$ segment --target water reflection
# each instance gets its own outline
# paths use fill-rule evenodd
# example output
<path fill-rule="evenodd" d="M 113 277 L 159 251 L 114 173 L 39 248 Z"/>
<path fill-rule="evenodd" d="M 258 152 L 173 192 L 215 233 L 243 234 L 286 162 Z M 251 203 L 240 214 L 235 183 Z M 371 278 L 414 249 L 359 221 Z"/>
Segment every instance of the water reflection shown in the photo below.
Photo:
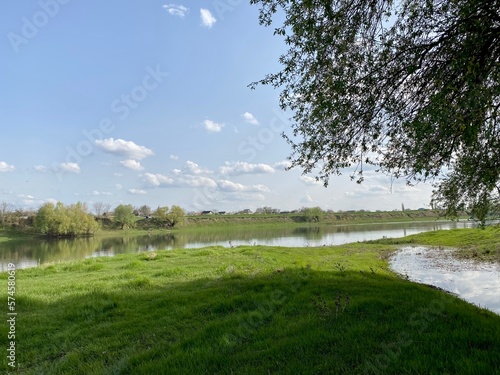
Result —
<path fill-rule="evenodd" d="M 335 245 L 352 242 L 376 239 L 384 237 L 400 237 L 410 234 L 441 229 L 470 227 L 473 223 L 467 222 L 419 222 L 323 226 L 308 225 L 301 227 L 243 228 L 239 227 L 234 229 L 214 228 L 208 228 L 194 232 L 186 231 L 166 232 L 160 235 L 129 236 L 125 234 L 112 237 L 103 237 L 76 239 L 44 240 L 14 240 L 0 243 L 0 252 L 1 270 L 5 270 L 9 262 L 16 263 L 18 268 L 30 267 L 49 262 L 72 260 L 100 256 L 112 256 L 118 254 L 144 251 L 167 250 L 178 248 L 196 248 L 215 245 L 227 246 L 250 245 L 263 245 L 293 247 Z"/>
<path fill-rule="evenodd" d="M 404 247 L 393 256 L 390 261 L 391 269 L 403 275 L 407 275 L 410 280 L 436 286 L 455 294 L 468 301 L 500 314 L 500 264 L 488 264 L 452 258 L 451 250 L 440 249 L 417 246 L 418 247 Z"/>

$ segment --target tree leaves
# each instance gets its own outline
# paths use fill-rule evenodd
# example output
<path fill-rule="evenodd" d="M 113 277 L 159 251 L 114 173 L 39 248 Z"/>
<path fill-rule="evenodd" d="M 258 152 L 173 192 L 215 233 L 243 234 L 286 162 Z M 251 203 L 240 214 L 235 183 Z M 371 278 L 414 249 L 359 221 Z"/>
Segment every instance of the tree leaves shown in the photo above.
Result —
<path fill-rule="evenodd" d="M 441 178 L 437 183 L 436 200 L 450 212 L 456 212 L 458 201 L 445 192 L 460 191 L 460 205 L 475 206 L 479 201 L 497 199 L 500 174 L 500 127 L 498 123 L 500 102 L 500 0 L 404 0 L 399 2 L 388 0 L 315 1 L 281 0 L 251 0 L 252 4 L 261 4 L 260 23 L 270 26 L 274 14 L 279 11 L 285 14 L 283 25 L 275 29 L 275 34 L 284 38 L 289 47 L 288 52 L 279 59 L 284 69 L 252 84 L 253 89 L 259 84 L 281 88 L 280 106 L 293 111 L 293 137 L 284 135 L 292 148 L 291 156 L 292 166 L 300 166 L 307 174 L 316 167 L 320 168 L 319 176 L 327 185 L 330 175 L 341 173 L 344 168 L 355 166 L 362 180 L 363 165 L 371 164 L 396 177 L 404 177 L 410 183 Z"/>
<path fill-rule="evenodd" d="M 93 216 L 89 213 L 86 205 L 80 202 L 72 205 L 66 206 L 59 201 L 57 204 L 47 203 L 41 206 L 37 212 L 34 221 L 35 227 L 43 234 L 51 236 L 66 236 L 73 237 L 81 235 L 90 235 L 95 233 L 99 227 Z"/>

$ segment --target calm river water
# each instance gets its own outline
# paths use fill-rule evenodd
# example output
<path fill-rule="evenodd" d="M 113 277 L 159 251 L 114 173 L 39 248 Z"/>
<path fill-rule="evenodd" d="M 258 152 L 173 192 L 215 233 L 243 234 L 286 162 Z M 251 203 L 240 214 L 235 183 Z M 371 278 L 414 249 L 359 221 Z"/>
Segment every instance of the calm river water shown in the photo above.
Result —
<path fill-rule="evenodd" d="M 158 250 L 168 250 L 176 248 L 196 248 L 215 245 L 227 246 L 250 245 L 261 245 L 295 247 L 331 245 L 335 245 L 352 242 L 377 239 L 385 237 L 400 237 L 421 232 L 445 229 L 472 227 L 472 222 L 455 222 L 434 221 L 430 222 L 415 222 L 349 225 L 325 226 L 309 226 L 290 228 L 224 230 L 220 228 L 211 228 L 193 233 L 179 231 L 160 235 L 129 236 L 125 235 L 113 237 L 76 239 L 11 241 L 0 243 L 0 264 L 1 270 L 6 270 L 7 264 L 11 262 L 16 264 L 17 269 L 31 267 L 44 263 L 80 259 L 101 256 L 112 256 L 116 254 Z"/>

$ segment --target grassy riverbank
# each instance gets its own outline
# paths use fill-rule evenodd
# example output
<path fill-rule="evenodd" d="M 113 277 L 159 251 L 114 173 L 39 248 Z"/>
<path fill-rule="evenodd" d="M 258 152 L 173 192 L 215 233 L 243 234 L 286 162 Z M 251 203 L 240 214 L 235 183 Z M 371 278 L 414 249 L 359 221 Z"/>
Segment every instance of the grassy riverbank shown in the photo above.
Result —
<path fill-rule="evenodd" d="M 257 374 L 382 373 L 386 374 L 457 373 L 464 374 L 495 373 L 500 367 L 500 317 L 435 289 L 401 279 L 387 270 L 386 256 L 394 249 L 393 245 L 357 243 L 335 247 L 307 248 L 277 248 L 257 246 L 230 248 L 218 247 L 124 255 L 51 265 L 18 271 L 16 275 L 17 330 L 16 339 L 18 373 L 27 374 L 157 374 Z M 7 348 L 7 328 L 2 324 L 0 334 L 1 347 Z M 7 273 L 2 273 L 1 299 L 6 301 Z M 5 356 L 2 365 L 7 369 Z"/>
<path fill-rule="evenodd" d="M 315 225 L 339 225 L 348 224 L 371 223 L 403 222 L 410 221 L 425 221 L 434 220 L 441 218 L 439 212 L 428 210 L 409 210 L 407 211 L 363 212 L 327 212 L 322 215 L 319 222 L 311 223 Z M 270 225 L 278 225 L 289 224 L 304 225 L 305 222 L 299 213 L 278 213 L 276 214 L 242 214 L 220 215 L 214 214 L 210 215 L 190 216 L 186 218 L 185 228 L 213 226 Z"/>
<path fill-rule="evenodd" d="M 12 240 L 22 240 L 32 238 L 37 235 L 32 231 L 22 231 L 14 229 L 8 228 L 4 228 L 0 227 L 0 243 Z"/>

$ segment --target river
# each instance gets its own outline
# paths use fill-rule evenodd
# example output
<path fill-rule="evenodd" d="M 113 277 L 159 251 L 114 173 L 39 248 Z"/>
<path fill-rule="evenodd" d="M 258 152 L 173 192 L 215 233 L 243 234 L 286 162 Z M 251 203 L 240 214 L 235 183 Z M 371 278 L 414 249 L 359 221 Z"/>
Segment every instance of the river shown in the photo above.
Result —
<path fill-rule="evenodd" d="M 258 245 L 296 247 L 332 245 L 390 237 L 401 237 L 412 234 L 442 229 L 463 228 L 472 226 L 472 222 L 431 221 L 433 222 L 411 222 L 324 226 L 316 226 L 269 228 L 256 229 L 252 227 L 235 229 L 207 228 L 195 231 L 175 231 L 152 235 L 130 236 L 125 233 L 113 236 L 77 239 L 15 240 L 0 243 L 1 270 L 6 270 L 8 263 L 15 263 L 18 269 L 31 267 L 46 263 L 81 259 L 100 256 L 112 256 L 118 254 L 162 250 L 169 250 L 177 248 L 197 248 L 216 245 L 226 246 L 251 245 Z"/>

